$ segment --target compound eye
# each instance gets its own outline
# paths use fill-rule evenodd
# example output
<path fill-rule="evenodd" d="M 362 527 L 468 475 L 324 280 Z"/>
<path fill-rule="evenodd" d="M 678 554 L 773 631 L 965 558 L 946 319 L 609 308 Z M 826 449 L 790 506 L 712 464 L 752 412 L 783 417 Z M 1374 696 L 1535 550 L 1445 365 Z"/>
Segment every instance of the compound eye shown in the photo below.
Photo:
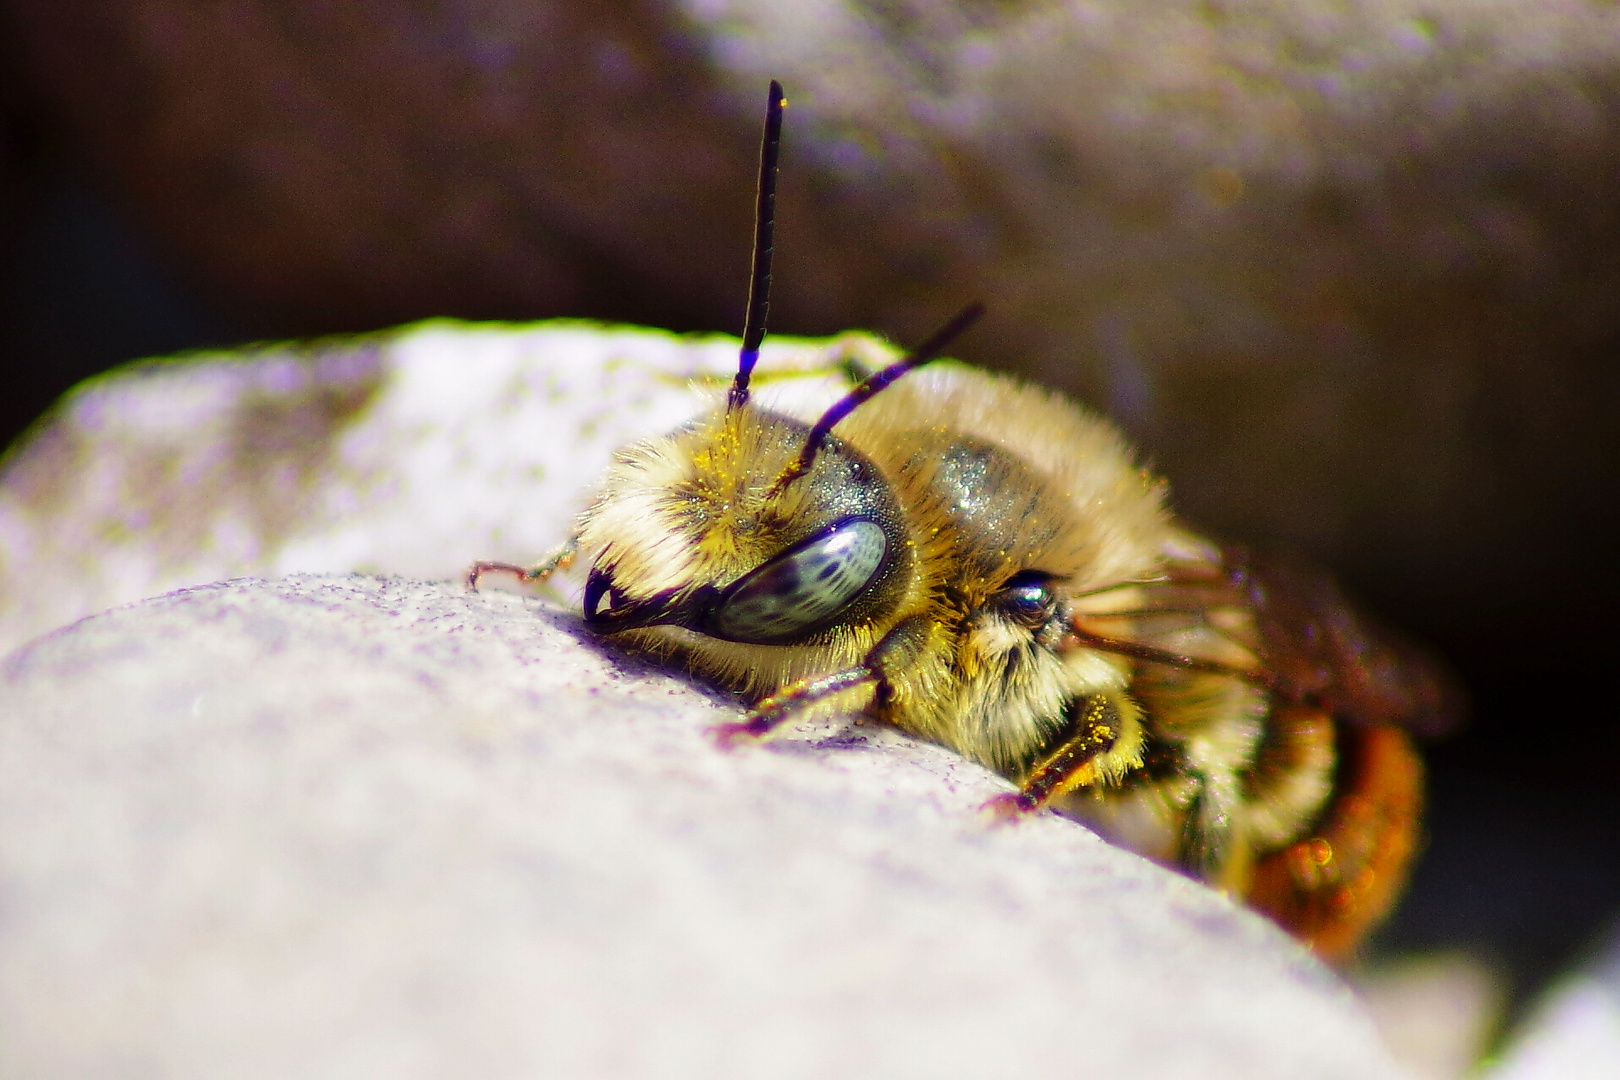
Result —
<path fill-rule="evenodd" d="M 995 597 L 995 605 L 1010 618 L 1023 625 L 1034 627 L 1045 624 L 1055 612 L 1056 596 L 1051 586 L 1052 577 L 1039 571 L 1023 571 L 1009 579 Z"/>
<path fill-rule="evenodd" d="M 853 518 L 780 555 L 737 580 L 709 618 L 705 631 L 723 639 L 752 644 L 789 644 L 826 627 L 872 583 L 884 562 L 889 542 L 877 522 Z"/>

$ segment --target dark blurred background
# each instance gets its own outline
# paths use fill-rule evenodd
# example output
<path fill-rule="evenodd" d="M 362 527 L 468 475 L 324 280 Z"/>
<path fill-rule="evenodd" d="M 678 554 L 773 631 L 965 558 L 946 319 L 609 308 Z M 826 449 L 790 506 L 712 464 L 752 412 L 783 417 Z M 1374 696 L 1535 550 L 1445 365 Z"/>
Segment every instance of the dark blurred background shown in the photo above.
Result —
<path fill-rule="evenodd" d="M 1620 492 L 1620 25 L 1613 10 L 1545 16 L 1534 52 L 1520 52 L 1508 8 L 1385 22 L 1383 10 L 1278 4 L 1090 5 L 1102 22 L 1067 4 L 855 3 L 814 26 L 786 25 L 770 5 L 587 4 L 454 0 L 431 4 L 0 0 L 0 432 L 8 442 L 76 381 L 132 358 L 261 339 L 365 330 L 432 315 L 529 320 L 567 314 L 736 333 L 744 300 L 758 108 L 768 73 L 784 78 L 791 96 L 773 329 L 813 335 L 866 326 L 912 341 L 964 300 L 982 296 L 993 313 L 959 350 L 964 358 L 1060 384 L 1118 418 L 1171 478 L 1186 516 L 1228 535 L 1301 550 L 1334 568 L 1370 606 L 1438 646 L 1473 695 L 1472 722 L 1433 748 L 1429 850 L 1380 949 L 1470 948 L 1508 971 L 1517 1001 L 1574 958 L 1620 910 L 1620 719 L 1613 701 L 1620 637 L 1615 561 Z"/>

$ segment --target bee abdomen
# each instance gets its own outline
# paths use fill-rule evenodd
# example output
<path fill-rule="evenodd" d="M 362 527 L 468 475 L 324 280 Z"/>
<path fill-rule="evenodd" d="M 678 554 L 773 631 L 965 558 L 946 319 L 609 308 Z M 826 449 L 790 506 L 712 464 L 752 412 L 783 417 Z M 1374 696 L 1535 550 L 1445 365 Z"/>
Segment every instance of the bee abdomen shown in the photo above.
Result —
<path fill-rule="evenodd" d="M 1322 817 L 1304 838 L 1262 859 L 1254 870 L 1245 899 L 1329 959 L 1345 959 L 1369 930 L 1385 916 L 1399 894 L 1417 844 L 1417 823 L 1422 801 L 1422 764 L 1406 733 L 1390 725 L 1363 729 L 1340 725 L 1340 787 Z"/>

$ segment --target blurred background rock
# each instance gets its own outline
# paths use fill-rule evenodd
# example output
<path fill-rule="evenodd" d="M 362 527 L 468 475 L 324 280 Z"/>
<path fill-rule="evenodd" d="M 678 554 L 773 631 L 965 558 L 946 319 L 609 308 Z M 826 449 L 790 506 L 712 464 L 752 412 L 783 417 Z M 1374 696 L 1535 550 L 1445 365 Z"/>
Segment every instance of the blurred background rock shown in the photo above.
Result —
<path fill-rule="evenodd" d="M 11 437 L 76 380 L 133 357 L 261 338 L 362 331 L 431 315 L 510 319 L 580 316 L 735 333 L 744 303 L 758 122 L 767 77 L 782 78 L 791 99 L 780 204 L 774 330 L 812 335 L 865 326 L 913 342 L 964 301 L 982 297 L 992 313 L 957 350 L 963 358 L 1063 386 L 1121 421 L 1172 480 L 1185 515 L 1227 535 L 1302 550 L 1335 569 L 1377 609 L 1440 645 L 1471 685 L 1476 715 L 1469 729 L 1435 750 L 1430 850 L 1386 948 L 1467 948 L 1510 971 L 1517 996 L 1570 959 L 1620 903 L 1620 729 L 1612 702 L 1620 588 L 1611 569 L 1620 519 L 1620 6 L 1589 2 L 1098 0 L 1094 2 L 649 0 L 608 6 L 552 0 L 458 0 L 413 4 L 337 0 L 0 0 L 0 317 L 6 384 L 0 423 Z"/>

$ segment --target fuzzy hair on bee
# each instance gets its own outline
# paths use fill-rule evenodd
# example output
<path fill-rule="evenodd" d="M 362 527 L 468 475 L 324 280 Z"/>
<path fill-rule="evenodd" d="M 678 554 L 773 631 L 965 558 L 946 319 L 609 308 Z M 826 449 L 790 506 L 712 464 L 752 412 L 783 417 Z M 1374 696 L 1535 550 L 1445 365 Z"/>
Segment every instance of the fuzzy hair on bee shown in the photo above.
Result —
<path fill-rule="evenodd" d="M 846 434 L 826 444 L 806 476 L 776 494 L 774 481 L 797 457 L 809 424 L 759 408 L 721 409 L 687 430 L 636 448 L 617 460 L 579 530 L 580 548 L 616 601 L 597 618 L 612 618 L 640 598 L 657 596 L 663 610 L 690 607 L 708 583 L 733 582 L 794 548 L 832 553 L 819 567 L 831 597 L 839 584 L 862 594 L 825 627 L 799 627 L 792 613 L 773 616 L 791 644 L 761 643 L 746 623 L 722 637 L 667 623 L 623 631 L 627 640 L 646 649 L 688 657 L 693 666 L 753 695 L 765 696 L 817 674 L 860 670 L 880 644 L 884 665 L 905 675 L 886 686 L 884 707 L 907 729 L 1006 772 L 1027 767 L 1027 747 L 1051 742 L 1063 720 L 1065 703 L 1077 697 L 1114 694 L 1123 737 L 1096 764 L 1116 777 L 1138 762 L 1140 739 L 1136 710 L 1124 695 L 1128 665 L 1104 654 L 1059 653 L 1036 640 L 1058 632 L 1047 584 L 1037 580 L 995 604 L 1006 583 L 1029 566 L 1084 591 L 1153 572 L 1169 524 L 1158 483 L 1133 466 L 1126 446 L 1112 429 L 1043 390 L 964 369 L 921 372 L 849 417 Z M 879 682 L 873 678 L 851 688 L 839 705 L 870 705 Z M 844 555 L 843 536 L 869 531 L 874 555 Z M 1075 497 L 1098 510 L 1075 516 L 1064 504 Z M 869 563 L 873 569 L 840 577 L 832 568 Z M 1053 455 L 1051 437 L 1079 453 Z"/>
<path fill-rule="evenodd" d="M 747 718 L 717 732 L 726 745 L 764 738 L 781 724 L 816 714 L 862 712 L 994 769 L 1018 786 L 987 809 L 1006 820 L 1051 807 L 1082 820 L 1124 845 L 1243 897 L 1329 957 L 1345 957 L 1392 904 L 1415 846 L 1422 769 L 1404 729 L 1431 726 L 1450 709 L 1446 682 L 1422 655 L 1356 614 L 1326 579 L 1202 539 L 1169 511 L 1166 483 L 1150 473 L 1112 424 L 1057 393 L 1005 376 L 934 360 L 980 313 L 971 306 L 916 351 L 870 375 L 819 416 L 762 407 L 749 389 L 768 310 L 775 177 L 784 97 L 772 82 L 762 154 L 750 303 L 736 379 L 706 413 L 675 432 L 620 451 L 564 550 L 536 568 L 479 562 L 468 579 L 500 569 L 534 581 L 578 561 L 587 566 L 583 616 L 593 630 L 734 688 L 755 702 Z"/>

